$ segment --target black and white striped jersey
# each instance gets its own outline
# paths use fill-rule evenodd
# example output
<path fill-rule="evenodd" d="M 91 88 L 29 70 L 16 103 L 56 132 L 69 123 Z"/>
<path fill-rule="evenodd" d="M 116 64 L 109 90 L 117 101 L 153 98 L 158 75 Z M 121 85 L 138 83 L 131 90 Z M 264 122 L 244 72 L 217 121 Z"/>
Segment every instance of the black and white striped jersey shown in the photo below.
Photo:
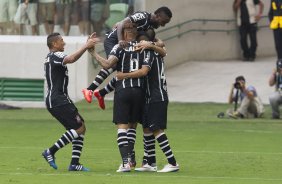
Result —
<path fill-rule="evenodd" d="M 139 69 L 144 65 L 150 67 L 153 55 L 151 51 L 145 51 L 141 52 L 133 50 L 135 49 L 134 47 L 137 43 L 137 41 L 132 41 L 134 42 L 129 42 L 129 46 L 125 48 L 121 48 L 118 44 L 114 46 L 110 54 L 118 58 L 118 61 L 116 67 L 117 71 L 125 73 L 127 73 L 135 71 Z M 120 80 L 116 82 L 116 91 L 118 91 L 121 89 L 126 88 L 139 87 L 143 88 L 144 86 L 144 77 L 140 77 L 142 78 L 131 78 Z"/>
<path fill-rule="evenodd" d="M 137 31 L 145 31 L 149 29 L 149 28 L 153 28 L 150 22 L 150 20 L 151 14 L 147 12 L 135 12 L 135 13 L 129 16 L 129 20 L 130 19 L 132 23 L 136 23 L 137 25 Z M 107 38 L 111 38 L 111 39 L 116 41 L 117 44 L 118 42 L 117 30 L 116 28 L 111 31 L 111 32 L 107 34 Z"/>
<path fill-rule="evenodd" d="M 153 28 L 150 21 L 151 15 L 150 13 L 143 11 L 138 11 L 140 12 L 136 12 L 128 17 L 130 18 L 130 19 L 132 23 L 136 23 L 137 25 L 137 30 L 140 31 L 145 31 L 149 29 L 149 28 Z"/>
<path fill-rule="evenodd" d="M 68 71 L 67 66 L 63 64 L 63 61 L 66 56 L 63 52 L 51 52 L 47 55 L 46 60 L 44 66 L 45 71 L 45 75 L 48 89 L 45 101 L 46 103 L 47 108 L 51 108 L 67 104 L 72 103 L 68 95 L 68 80 L 69 82 Z"/>
<path fill-rule="evenodd" d="M 146 90 L 146 103 L 152 103 L 164 101 L 168 101 L 167 84 L 165 75 L 164 70 L 164 62 L 163 57 L 161 57 L 158 53 L 154 52 L 153 51 L 154 55 L 150 72 L 148 74 L 146 77 L 146 84 L 145 82 Z"/>

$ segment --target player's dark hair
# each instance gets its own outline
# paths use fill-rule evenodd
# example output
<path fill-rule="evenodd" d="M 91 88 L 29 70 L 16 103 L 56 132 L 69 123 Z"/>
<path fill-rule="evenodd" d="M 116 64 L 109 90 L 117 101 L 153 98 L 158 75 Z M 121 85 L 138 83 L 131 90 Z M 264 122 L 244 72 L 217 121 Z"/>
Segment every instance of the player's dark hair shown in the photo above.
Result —
<path fill-rule="evenodd" d="M 154 41 L 155 39 L 155 33 L 154 29 L 151 29 L 151 28 L 147 30 L 146 33 L 150 41 Z"/>
<path fill-rule="evenodd" d="M 159 8 L 154 12 L 154 14 L 158 14 L 162 12 L 163 12 L 170 18 L 172 18 L 172 14 L 171 10 L 167 7 L 164 6 Z"/>
<path fill-rule="evenodd" d="M 50 48 L 52 48 L 52 43 L 56 40 L 59 35 L 60 37 L 60 33 L 54 32 L 56 33 L 53 33 L 49 35 L 48 34 L 47 41 L 47 46 Z"/>
<path fill-rule="evenodd" d="M 124 35 L 125 31 L 125 29 L 131 29 L 136 28 L 137 30 L 137 25 L 134 23 L 130 22 L 126 22 L 123 24 L 122 31 L 122 35 Z"/>
<path fill-rule="evenodd" d="M 236 77 L 235 81 L 237 82 L 241 80 L 245 81 L 245 80 L 244 76 L 240 76 Z"/>
<path fill-rule="evenodd" d="M 141 41 L 139 40 L 154 41 L 155 39 L 155 33 L 154 29 L 150 29 L 152 28 L 148 29 L 147 31 L 139 31 L 137 36 L 136 39 L 137 40 Z M 139 38 L 142 37 L 142 39 Z"/>
<path fill-rule="evenodd" d="M 136 36 L 136 40 L 140 41 L 143 40 L 144 40 L 143 38 L 145 37 L 145 41 L 146 39 L 148 42 L 149 39 L 145 31 L 138 31 L 138 35 Z M 141 39 L 141 37 L 142 37 L 142 38 Z"/>

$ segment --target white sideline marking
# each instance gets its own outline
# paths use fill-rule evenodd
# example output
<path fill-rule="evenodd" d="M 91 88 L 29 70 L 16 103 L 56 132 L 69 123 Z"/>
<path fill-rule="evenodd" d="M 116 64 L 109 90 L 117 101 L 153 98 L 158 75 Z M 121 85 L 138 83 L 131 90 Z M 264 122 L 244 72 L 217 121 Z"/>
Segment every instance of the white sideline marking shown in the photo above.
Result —
<path fill-rule="evenodd" d="M 204 153 L 221 154 L 253 154 L 270 155 L 282 155 L 282 152 L 242 152 L 224 151 L 208 151 L 210 150 L 194 151 L 184 150 L 182 151 L 174 151 L 172 152 L 181 153 Z M 24 149 L 28 150 L 29 149 L 44 150 L 44 148 L 38 147 L 0 147 L 0 151 L 2 149 Z M 87 148 L 89 150 L 102 151 L 102 152 L 107 151 L 111 151 L 113 150 L 107 149 L 101 149 L 91 148 Z M 139 150 L 138 148 L 137 150 Z"/>
<path fill-rule="evenodd" d="M 282 153 L 280 152 L 272 152 L 274 153 L 268 152 L 235 152 L 229 151 L 231 152 L 227 152 L 221 151 L 223 152 L 217 151 L 174 151 L 172 152 L 185 153 L 206 153 L 221 154 L 254 154 L 269 155 L 282 155 Z"/>
<path fill-rule="evenodd" d="M 150 176 L 153 177 L 158 177 L 163 178 L 167 177 L 171 178 L 172 177 L 177 178 L 181 177 L 182 178 L 201 179 L 214 179 L 227 180 L 225 179 L 234 180 L 246 180 L 273 181 L 282 181 L 282 178 L 267 178 L 249 177 L 221 177 L 203 176 L 191 176 L 179 175 L 175 173 L 175 175 L 168 174 L 168 175 L 163 174 L 155 175 Z M 79 175 L 80 176 L 84 176 L 84 174 L 69 173 L 71 174 L 65 173 L 48 174 L 40 173 L 21 173 L 17 172 L 15 173 L 0 173 L 0 175 L 23 175 L 30 176 L 34 175 L 49 176 L 75 176 Z M 99 174 L 91 173 L 87 172 L 86 175 L 89 176 L 102 176 L 119 177 L 124 176 L 131 177 L 135 177 L 139 175 L 133 174 L 135 173 L 129 174 L 124 174 L 126 173 L 120 174 L 109 174 L 111 173 L 103 174 Z"/>

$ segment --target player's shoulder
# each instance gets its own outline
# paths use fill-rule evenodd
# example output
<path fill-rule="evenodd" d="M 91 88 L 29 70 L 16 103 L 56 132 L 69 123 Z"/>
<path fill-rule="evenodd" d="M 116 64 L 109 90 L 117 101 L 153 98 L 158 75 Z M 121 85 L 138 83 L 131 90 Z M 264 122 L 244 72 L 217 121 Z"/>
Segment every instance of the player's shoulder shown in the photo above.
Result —
<path fill-rule="evenodd" d="M 130 18 L 132 22 L 136 22 L 141 20 L 148 19 L 148 18 L 150 14 L 148 12 L 142 11 L 138 11 L 133 14 L 129 16 L 131 17 Z"/>
<path fill-rule="evenodd" d="M 63 58 L 67 55 L 65 53 L 61 52 L 54 52 L 54 55 L 59 58 Z"/>
<path fill-rule="evenodd" d="M 118 54 L 117 53 L 121 48 L 119 44 L 117 44 L 112 48 L 111 52 L 111 56 L 112 55 Z"/>

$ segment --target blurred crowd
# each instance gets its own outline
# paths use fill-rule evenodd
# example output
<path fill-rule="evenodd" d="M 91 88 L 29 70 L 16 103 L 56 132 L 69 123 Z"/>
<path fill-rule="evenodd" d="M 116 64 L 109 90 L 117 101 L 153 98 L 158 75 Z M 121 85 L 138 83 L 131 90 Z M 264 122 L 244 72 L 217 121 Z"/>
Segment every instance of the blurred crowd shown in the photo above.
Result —
<path fill-rule="evenodd" d="M 48 35 L 54 32 L 54 28 L 58 25 L 61 33 L 67 37 L 70 33 L 70 29 L 72 25 L 77 25 L 79 29 L 78 35 L 88 35 L 93 31 L 97 32 L 98 37 L 105 30 L 110 28 L 105 25 L 106 20 L 110 17 L 110 3 L 124 3 L 128 4 L 128 15 L 133 12 L 133 0 L 0 0 L 0 35 L 25 35 L 29 34 L 36 35 Z"/>

